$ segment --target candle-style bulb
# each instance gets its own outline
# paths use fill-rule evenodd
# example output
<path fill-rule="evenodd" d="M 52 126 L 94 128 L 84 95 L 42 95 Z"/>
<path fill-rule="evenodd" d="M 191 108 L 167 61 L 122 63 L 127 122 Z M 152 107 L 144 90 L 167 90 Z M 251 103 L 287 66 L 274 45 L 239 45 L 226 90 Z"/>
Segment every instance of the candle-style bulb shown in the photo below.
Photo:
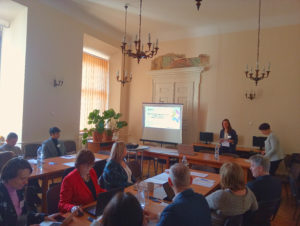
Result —
<path fill-rule="evenodd" d="M 148 37 L 148 43 L 151 43 L 151 36 L 149 32 Z"/>

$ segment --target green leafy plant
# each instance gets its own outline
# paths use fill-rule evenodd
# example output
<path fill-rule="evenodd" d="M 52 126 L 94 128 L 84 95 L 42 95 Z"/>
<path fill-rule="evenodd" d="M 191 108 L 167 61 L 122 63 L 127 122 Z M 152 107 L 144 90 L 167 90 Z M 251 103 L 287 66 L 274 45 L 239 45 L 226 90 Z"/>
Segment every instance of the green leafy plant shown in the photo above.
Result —
<path fill-rule="evenodd" d="M 100 111 L 96 109 L 89 113 L 88 119 L 88 123 L 89 125 L 93 125 L 95 126 L 90 129 L 85 128 L 84 130 L 82 142 L 84 144 L 88 143 L 87 142 L 88 137 L 91 136 L 94 131 L 96 131 L 101 134 L 105 132 L 107 136 L 112 136 L 114 132 L 116 132 L 120 129 L 128 125 L 126 121 L 120 121 L 121 113 L 116 113 L 113 109 L 109 109 L 105 111 L 100 115 Z"/>

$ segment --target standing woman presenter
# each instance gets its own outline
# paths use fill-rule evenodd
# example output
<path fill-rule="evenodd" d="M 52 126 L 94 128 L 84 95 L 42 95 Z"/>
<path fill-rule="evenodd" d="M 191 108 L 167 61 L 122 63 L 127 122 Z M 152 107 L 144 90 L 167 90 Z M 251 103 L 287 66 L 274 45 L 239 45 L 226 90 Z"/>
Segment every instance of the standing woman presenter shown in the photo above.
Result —
<path fill-rule="evenodd" d="M 220 142 L 221 146 L 220 151 L 221 149 L 221 154 L 224 153 L 234 153 L 236 150 L 236 145 L 238 142 L 238 137 L 235 130 L 233 129 L 232 128 L 229 120 L 228 119 L 224 119 L 222 122 L 222 129 L 220 132 Z"/>

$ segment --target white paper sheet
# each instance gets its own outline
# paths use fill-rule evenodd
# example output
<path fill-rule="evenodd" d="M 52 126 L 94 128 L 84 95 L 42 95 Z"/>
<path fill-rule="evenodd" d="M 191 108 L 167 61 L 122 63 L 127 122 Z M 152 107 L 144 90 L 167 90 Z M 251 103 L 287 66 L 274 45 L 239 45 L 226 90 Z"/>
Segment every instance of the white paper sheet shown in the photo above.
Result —
<path fill-rule="evenodd" d="M 67 159 L 74 159 L 75 157 L 75 155 L 63 155 L 65 156 L 60 156 L 60 158 Z"/>
<path fill-rule="evenodd" d="M 67 162 L 69 163 L 65 163 L 63 164 L 67 166 L 74 167 L 75 166 L 75 162 Z"/>
<path fill-rule="evenodd" d="M 209 175 L 207 174 L 202 173 L 198 172 L 193 172 L 189 173 L 193 176 L 202 177 L 206 177 Z"/>
<path fill-rule="evenodd" d="M 28 159 L 27 161 L 31 164 L 37 164 L 37 160 L 35 159 Z"/>
<path fill-rule="evenodd" d="M 101 161 L 103 159 L 95 158 L 95 161 Z"/>
<path fill-rule="evenodd" d="M 167 173 L 164 173 L 160 174 L 156 176 L 146 179 L 145 182 L 151 182 L 157 184 L 163 184 L 167 182 L 168 180 L 169 175 Z"/>
<path fill-rule="evenodd" d="M 194 178 L 192 183 L 196 185 L 198 185 L 206 187 L 211 187 L 213 186 L 215 181 L 213 180 L 206 179 L 197 177 L 195 178 Z"/>
<path fill-rule="evenodd" d="M 221 146 L 226 147 L 230 147 L 230 145 L 229 141 L 226 141 L 226 140 L 222 142 L 221 145 Z"/>

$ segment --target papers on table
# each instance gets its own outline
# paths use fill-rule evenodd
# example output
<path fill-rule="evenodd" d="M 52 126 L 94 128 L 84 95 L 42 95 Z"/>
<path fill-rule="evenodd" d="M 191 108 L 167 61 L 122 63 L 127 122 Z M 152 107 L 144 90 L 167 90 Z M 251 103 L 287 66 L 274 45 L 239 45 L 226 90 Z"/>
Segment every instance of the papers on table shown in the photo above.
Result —
<path fill-rule="evenodd" d="M 103 159 L 95 158 L 95 161 L 101 161 Z"/>
<path fill-rule="evenodd" d="M 194 177 L 192 184 L 198 185 L 206 187 L 211 187 L 213 186 L 215 181 L 213 180 L 206 179 L 198 177 L 196 177 L 195 179 Z"/>
<path fill-rule="evenodd" d="M 145 182 L 151 182 L 157 184 L 163 184 L 167 182 L 168 180 L 169 175 L 167 173 L 164 173 L 160 174 L 156 176 L 146 179 Z"/>
<path fill-rule="evenodd" d="M 65 165 L 70 167 L 74 167 L 75 166 L 75 162 L 69 162 L 67 163 L 62 163 Z"/>
<path fill-rule="evenodd" d="M 208 175 L 208 174 L 197 172 L 191 172 L 191 174 L 190 172 L 191 176 L 203 177 L 207 177 Z"/>
<path fill-rule="evenodd" d="M 28 159 L 28 162 L 31 164 L 37 164 L 37 160 L 35 159 Z"/>
<path fill-rule="evenodd" d="M 75 155 L 66 155 L 64 156 L 60 156 L 60 158 L 67 159 L 74 159 L 75 157 Z"/>
<path fill-rule="evenodd" d="M 226 140 L 222 142 L 221 145 L 221 146 L 226 147 L 230 147 L 230 145 L 229 141 Z"/>
<path fill-rule="evenodd" d="M 63 224 L 59 222 L 46 221 L 41 222 L 39 225 L 42 226 L 59 226 Z"/>

